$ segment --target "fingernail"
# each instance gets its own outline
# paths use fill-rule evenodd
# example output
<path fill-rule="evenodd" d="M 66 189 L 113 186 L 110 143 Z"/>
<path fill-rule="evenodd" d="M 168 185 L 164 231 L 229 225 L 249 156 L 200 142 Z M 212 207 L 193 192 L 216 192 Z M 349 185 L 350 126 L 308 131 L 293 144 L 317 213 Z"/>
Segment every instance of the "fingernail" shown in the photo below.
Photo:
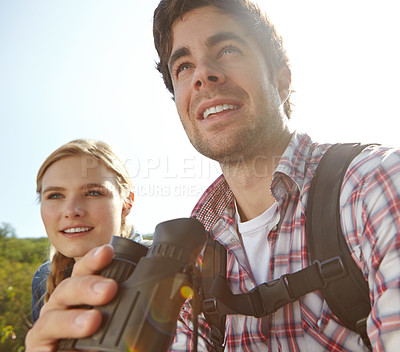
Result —
<path fill-rule="evenodd" d="M 75 323 L 78 327 L 83 328 L 87 326 L 89 321 L 95 312 L 90 310 L 89 311 L 85 311 L 79 314 L 75 319 Z"/>
<path fill-rule="evenodd" d="M 97 248 L 96 248 L 94 252 L 93 251 L 93 256 L 97 256 L 99 252 L 103 249 L 104 246 L 102 246 Z"/>
<path fill-rule="evenodd" d="M 107 289 L 111 284 L 112 286 L 112 280 L 103 280 L 98 282 L 93 285 L 93 291 L 97 294 L 103 294 L 103 291 Z"/>
<path fill-rule="evenodd" d="M 109 244 L 105 244 L 105 245 L 99 247 L 93 252 L 93 256 L 97 256 L 103 249 L 104 247 L 108 246 L 112 248 L 113 247 Z"/>

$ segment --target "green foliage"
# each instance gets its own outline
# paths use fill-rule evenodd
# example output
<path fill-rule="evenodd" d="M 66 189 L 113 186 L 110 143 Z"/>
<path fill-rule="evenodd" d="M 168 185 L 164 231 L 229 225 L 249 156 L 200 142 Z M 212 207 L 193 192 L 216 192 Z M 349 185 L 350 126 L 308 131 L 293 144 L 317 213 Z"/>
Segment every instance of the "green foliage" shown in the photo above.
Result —
<path fill-rule="evenodd" d="M 14 226 L 13 228 L 10 224 L 6 223 L 3 222 L 0 227 L 0 239 L 13 238 L 17 237 L 16 236 Z"/>
<path fill-rule="evenodd" d="M 146 234 L 142 234 L 142 236 L 143 240 L 147 240 L 152 241 L 154 236 L 154 234 L 152 233 L 148 233 Z"/>
<path fill-rule="evenodd" d="M 24 340 L 26 333 L 31 326 L 30 318 L 31 312 L 31 282 L 33 275 L 38 267 L 47 260 L 49 244 L 47 238 L 34 238 L 18 239 L 12 226 L 3 222 L 0 226 L 0 352 L 22 352 L 24 349 Z"/>

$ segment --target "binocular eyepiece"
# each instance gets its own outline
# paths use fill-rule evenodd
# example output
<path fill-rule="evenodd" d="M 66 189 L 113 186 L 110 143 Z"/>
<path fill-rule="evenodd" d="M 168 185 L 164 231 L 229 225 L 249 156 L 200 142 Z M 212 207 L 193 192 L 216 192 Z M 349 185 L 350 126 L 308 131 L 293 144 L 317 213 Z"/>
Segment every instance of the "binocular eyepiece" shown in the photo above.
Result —
<path fill-rule="evenodd" d="M 131 240 L 114 236 L 111 243 L 115 251 L 115 256 L 111 264 L 102 271 L 101 275 L 115 279 L 119 286 L 118 292 L 112 301 L 103 306 L 96 307 L 102 314 L 103 318 L 102 325 L 94 334 L 87 338 L 60 340 L 59 351 L 82 350 L 88 350 L 114 352 L 142 352 L 151 351 L 156 352 L 167 351 L 173 340 L 180 310 L 185 300 L 198 291 L 193 279 L 196 260 L 206 243 L 207 236 L 202 224 L 193 218 L 181 218 L 160 223 L 156 227 L 152 246 L 148 248 Z"/>

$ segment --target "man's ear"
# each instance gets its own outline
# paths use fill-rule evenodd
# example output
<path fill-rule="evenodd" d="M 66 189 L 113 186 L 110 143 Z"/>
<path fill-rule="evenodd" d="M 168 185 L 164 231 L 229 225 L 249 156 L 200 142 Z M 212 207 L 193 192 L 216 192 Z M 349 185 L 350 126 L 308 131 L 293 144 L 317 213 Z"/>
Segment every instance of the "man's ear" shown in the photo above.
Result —
<path fill-rule="evenodd" d="M 287 101 L 290 95 L 291 91 L 291 73 L 288 67 L 284 66 L 278 71 L 276 79 L 278 91 L 280 96 L 281 102 L 283 104 Z"/>

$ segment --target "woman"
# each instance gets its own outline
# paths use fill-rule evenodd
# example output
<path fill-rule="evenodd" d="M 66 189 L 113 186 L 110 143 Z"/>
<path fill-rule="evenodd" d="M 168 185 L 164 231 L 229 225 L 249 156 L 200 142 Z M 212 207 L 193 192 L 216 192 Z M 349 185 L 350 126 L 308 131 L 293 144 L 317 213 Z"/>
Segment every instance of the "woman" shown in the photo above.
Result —
<path fill-rule="evenodd" d="M 113 236 L 135 237 L 132 233 L 132 227 L 126 224 L 126 217 L 129 213 L 133 202 L 132 186 L 129 175 L 123 163 L 115 154 L 109 145 L 101 141 L 83 140 L 74 140 L 62 146 L 53 152 L 45 161 L 37 173 L 37 192 L 41 205 L 41 216 L 49 239 L 55 251 L 51 261 L 44 264 L 37 270 L 32 281 L 32 319 L 34 323 L 38 319 L 40 310 L 43 305 L 47 301 L 57 285 L 65 278 L 70 276 L 73 264 L 94 247 L 109 243 Z"/>

